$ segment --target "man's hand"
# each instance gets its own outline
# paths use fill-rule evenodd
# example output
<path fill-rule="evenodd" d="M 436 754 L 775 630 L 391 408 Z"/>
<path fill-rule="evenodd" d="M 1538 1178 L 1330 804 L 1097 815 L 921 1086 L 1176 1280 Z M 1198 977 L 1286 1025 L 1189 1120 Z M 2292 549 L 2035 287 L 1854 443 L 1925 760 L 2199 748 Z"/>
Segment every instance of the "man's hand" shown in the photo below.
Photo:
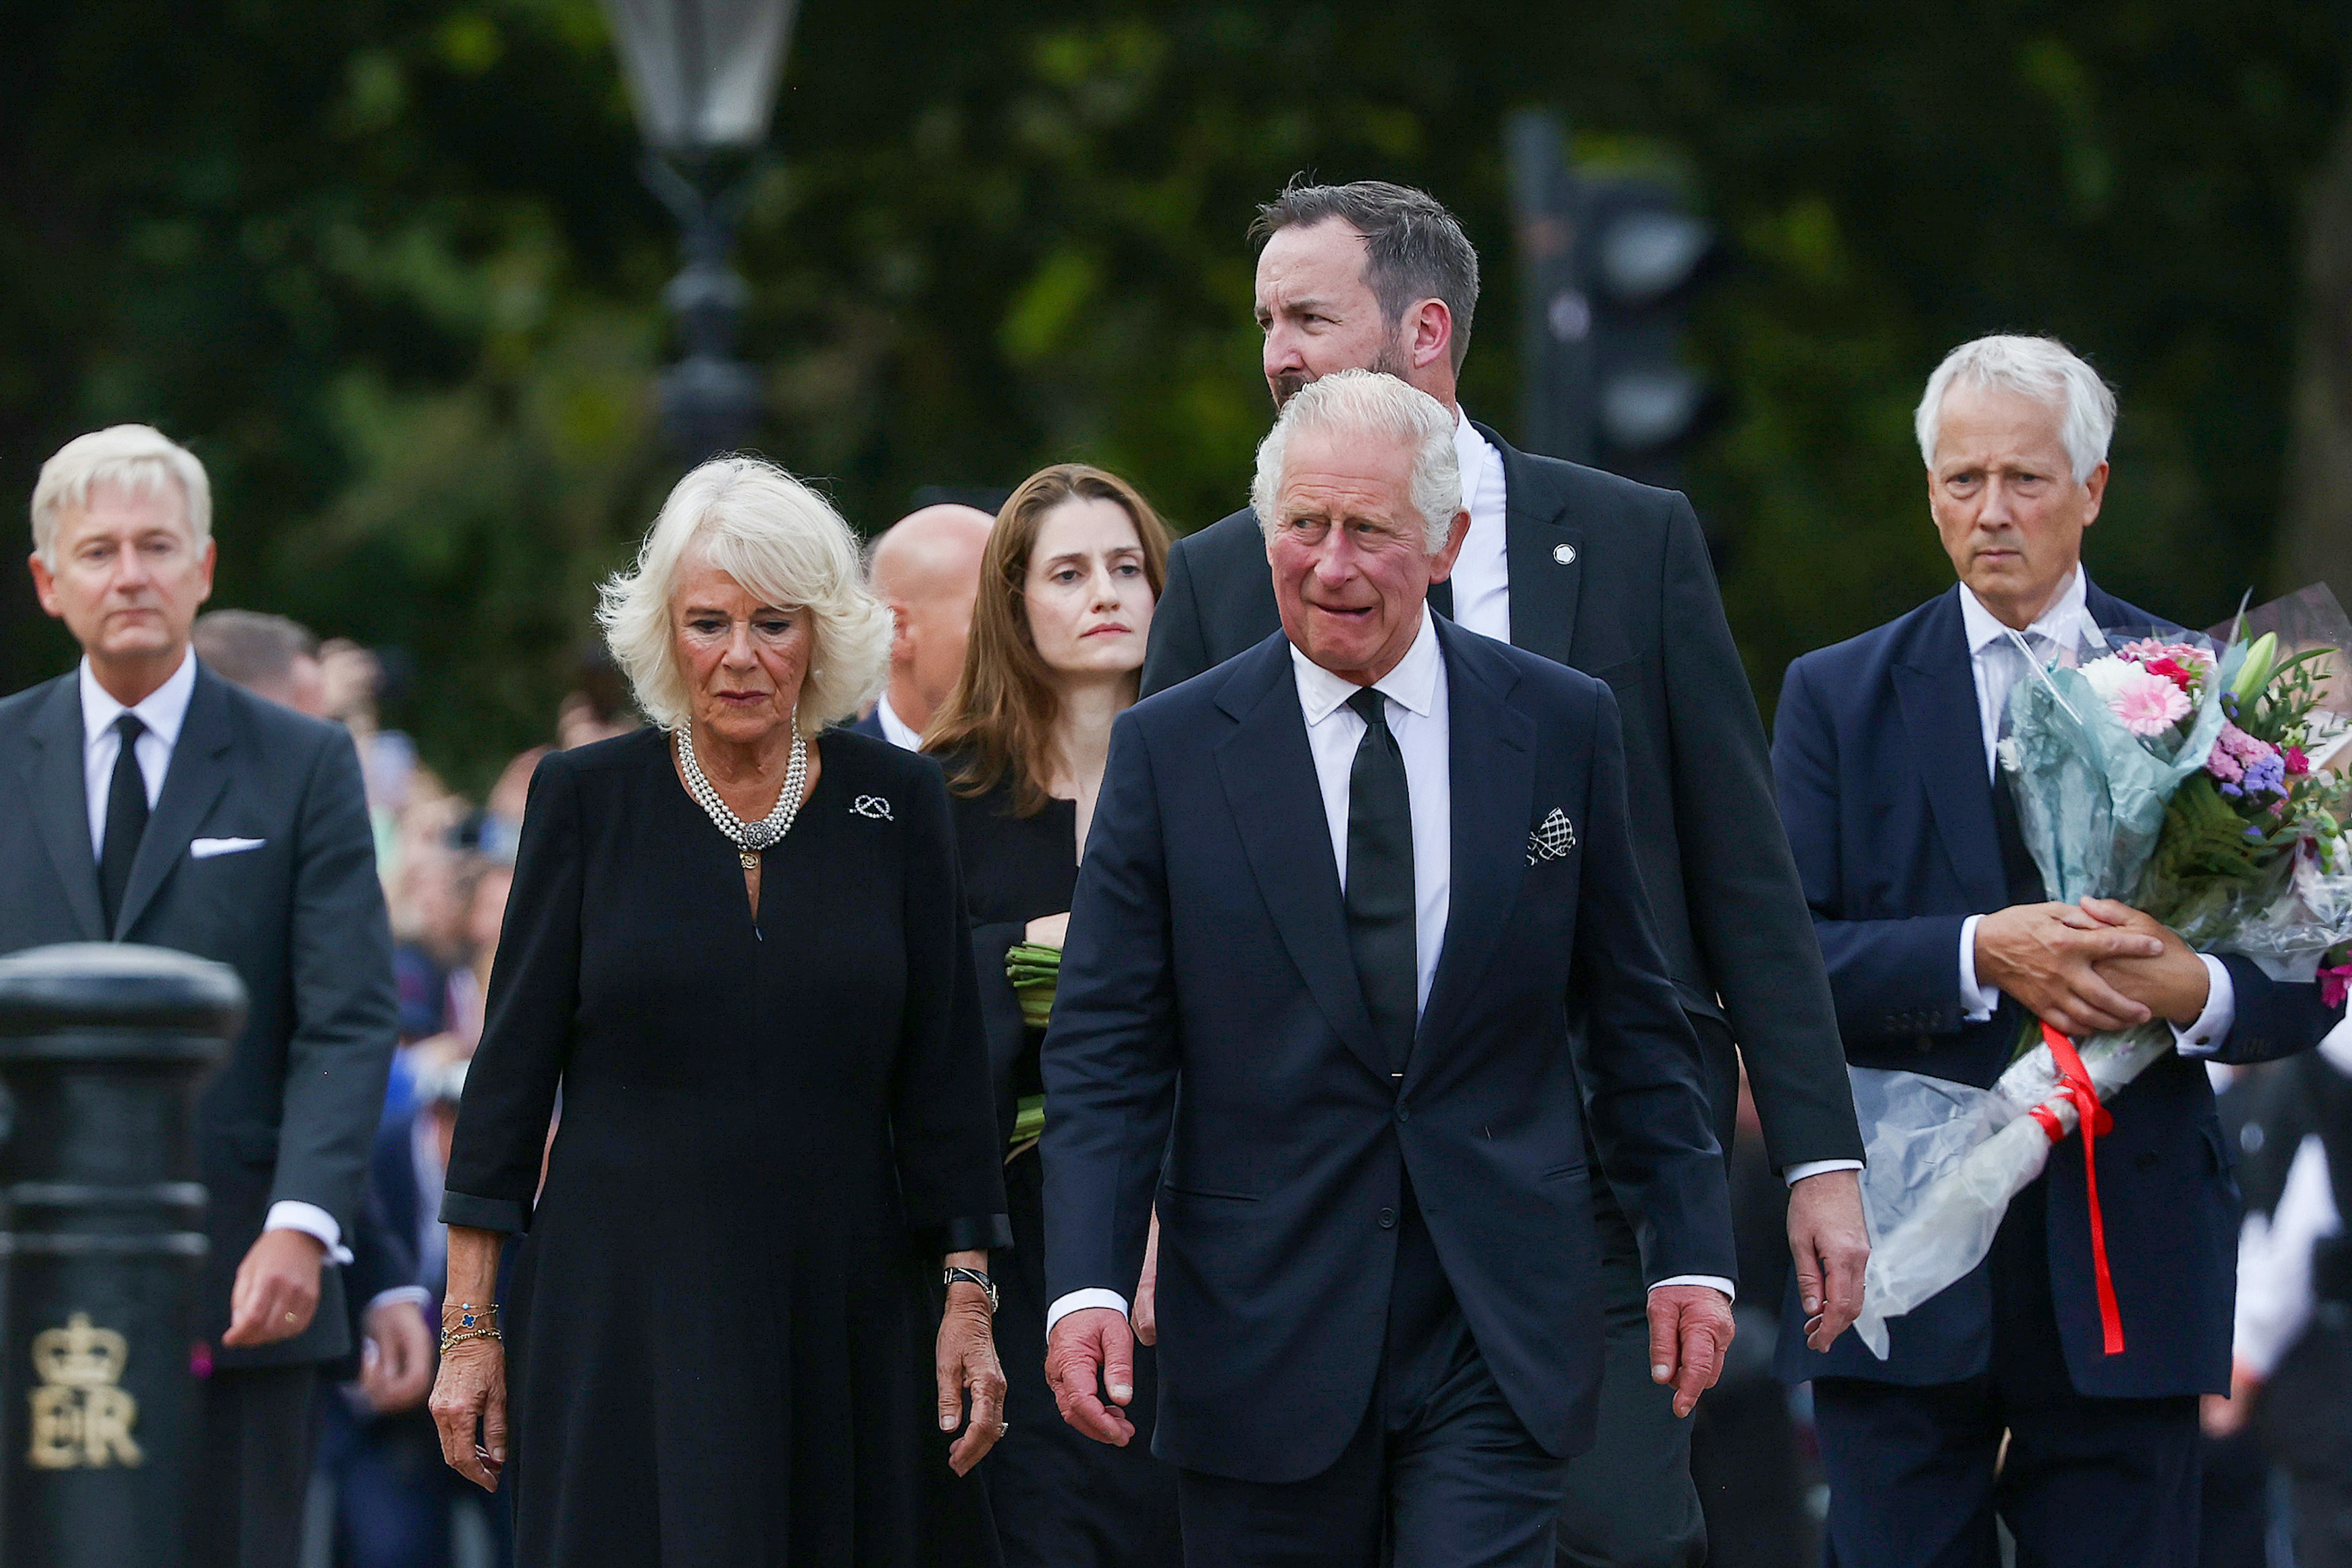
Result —
<path fill-rule="evenodd" d="M 2123 994 L 2142 1004 L 2157 1016 L 2186 1028 L 2201 1016 L 2210 994 L 2211 976 L 2204 963 L 2178 934 L 2144 912 L 2117 900 L 2086 898 L 2080 910 L 2105 928 L 2133 931 L 2158 940 L 2162 949 L 2156 957 L 2110 960 L 2097 964 L 2098 973 Z"/>
<path fill-rule="evenodd" d="M 1735 1331 L 1731 1303 L 1721 1291 L 1705 1285 L 1662 1286 L 1647 1292 L 1653 1381 L 1675 1386 L 1674 1410 L 1678 1418 L 1689 1416 L 1704 1391 L 1717 1384 Z"/>
<path fill-rule="evenodd" d="M 1055 1322 L 1046 1345 L 1045 1372 L 1065 1423 L 1100 1443 L 1123 1447 L 1132 1439 L 1135 1428 L 1122 1409 L 1133 1397 L 1133 1336 L 1127 1317 L 1110 1308 L 1089 1308 L 1067 1313 Z"/>
<path fill-rule="evenodd" d="M 1979 984 L 2001 990 L 2046 1022 L 2075 1038 L 2144 1024 L 2153 1016 L 2149 1008 L 2121 991 L 2100 973 L 2100 966 L 2112 961 L 2157 959 L 2164 951 L 2162 942 L 2148 932 L 2087 920 L 2075 906 L 2060 903 L 2011 906 L 1981 918 L 1974 931 L 1974 960 Z"/>
<path fill-rule="evenodd" d="M 1137 1341 L 1147 1346 L 1156 1344 L 1156 1289 L 1157 1252 L 1160 1231 L 1155 1206 L 1151 1213 L 1145 1255 L 1130 1314 L 1132 1331 Z"/>
<path fill-rule="evenodd" d="M 1807 1316 L 1806 1342 L 1812 1350 L 1823 1352 L 1855 1320 L 1863 1301 L 1864 1274 L 1870 1251 L 1857 1171 L 1843 1170 L 1816 1173 L 1795 1183 L 1790 1190 L 1787 1225 L 1802 1308 Z"/>
<path fill-rule="evenodd" d="M 320 1268 L 325 1251 L 323 1244 L 309 1234 L 290 1229 L 266 1230 L 254 1243 L 235 1275 L 231 1300 L 232 1321 L 221 1342 L 228 1347 L 247 1348 L 269 1344 L 298 1336 L 310 1326 L 318 1305 L 320 1289 Z"/>
<path fill-rule="evenodd" d="M 2231 1438 L 2243 1429 L 2251 1415 L 2252 1406 L 2264 1381 L 2242 1361 L 2233 1361 L 2230 1392 L 2227 1395 L 2207 1394 L 2200 1396 L 2200 1423 L 2206 1436 L 2217 1440 Z"/>
<path fill-rule="evenodd" d="M 370 1407 L 382 1415 L 411 1409 L 425 1399 L 433 1380 L 435 1342 L 418 1306 L 412 1300 L 394 1300 L 371 1307 L 365 1314 L 363 1331 L 365 1337 L 359 1384 Z"/>

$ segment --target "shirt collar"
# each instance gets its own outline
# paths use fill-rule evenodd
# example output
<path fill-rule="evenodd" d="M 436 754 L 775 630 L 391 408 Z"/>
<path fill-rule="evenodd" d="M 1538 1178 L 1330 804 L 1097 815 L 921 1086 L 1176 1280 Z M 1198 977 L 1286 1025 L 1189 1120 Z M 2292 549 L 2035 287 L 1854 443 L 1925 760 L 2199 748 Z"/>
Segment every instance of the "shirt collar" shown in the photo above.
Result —
<path fill-rule="evenodd" d="M 877 699 L 877 711 L 885 737 L 902 749 L 920 751 L 921 734 L 901 718 L 890 703 L 887 691 Z"/>
<path fill-rule="evenodd" d="M 191 701 L 195 679 L 196 660 L 192 648 L 185 652 L 181 665 L 156 690 L 129 709 L 168 750 L 175 746 Z M 86 656 L 78 668 L 85 744 L 90 744 L 113 725 L 126 707 L 102 689 Z"/>
<path fill-rule="evenodd" d="M 1426 717 L 1433 711 L 1436 683 L 1443 672 L 1443 660 L 1431 615 L 1424 605 L 1420 631 L 1401 661 L 1372 687 L 1417 716 Z M 1360 689 L 1355 684 L 1318 666 L 1293 644 L 1290 650 L 1306 723 L 1311 728 L 1323 722 Z"/>
<path fill-rule="evenodd" d="M 2025 637 L 2042 636 L 2061 648 L 2072 649 L 2078 641 L 2078 626 L 2087 601 L 2087 579 L 2078 562 L 2067 584 L 2046 610 L 2024 632 Z M 2004 639 L 2010 629 L 1991 613 L 1964 583 L 1960 584 L 1960 601 L 1969 647 L 1972 656 L 1982 651 L 1989 644 Z"/>
<path fill-rule="evenodd" d="M 1482 476 L 1492 447 L 1468 419 L 1466 413 L 1458 407 L 1454 438 L 1464 505 L 1467 507 Z"/>

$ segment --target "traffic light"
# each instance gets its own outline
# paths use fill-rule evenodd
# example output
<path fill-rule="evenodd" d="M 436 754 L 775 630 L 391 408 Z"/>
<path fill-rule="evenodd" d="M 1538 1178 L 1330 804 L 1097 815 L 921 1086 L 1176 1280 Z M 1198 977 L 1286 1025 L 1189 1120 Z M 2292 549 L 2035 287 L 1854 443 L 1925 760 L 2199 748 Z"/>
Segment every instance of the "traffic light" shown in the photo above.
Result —
<path fill-rule="evenodd" d="M 1549 113 L 1528 112 L 1515 117 L 1507 132 L 1513 199 L 1526 300 L 1522 350 L 1526 391 L 1524 437 L 1530 449 L 1602 468 L 1650 483 L 1677 486 L 1679 458 L 1709 423 L 1718 400 L 1705 380 L 1683 362 L 1686 310 L 1722 252 L 1717 235 L 1673 184 L 1651 176 L 1581 171 L 1564 160 L 1562 127 Z"/>

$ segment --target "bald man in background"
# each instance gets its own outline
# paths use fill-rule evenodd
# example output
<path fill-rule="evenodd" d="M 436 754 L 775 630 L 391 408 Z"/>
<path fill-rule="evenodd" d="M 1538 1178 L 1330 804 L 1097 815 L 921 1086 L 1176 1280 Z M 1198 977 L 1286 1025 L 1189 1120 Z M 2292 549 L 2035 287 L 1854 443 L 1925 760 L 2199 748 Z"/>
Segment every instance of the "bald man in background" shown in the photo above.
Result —
<path fill-rule="evenodd" d="M 867 551 L 868 584 L 893 614 L 895 626 L 888 688 L 871 711 L 850 725 L 852 729 L 915 751 L 937 710 L 947 701 L 961 673 L 978 584 L 982 553 L 993 518 L 974 507 L 941 503 L 915 510 L 874 539 Z"/>

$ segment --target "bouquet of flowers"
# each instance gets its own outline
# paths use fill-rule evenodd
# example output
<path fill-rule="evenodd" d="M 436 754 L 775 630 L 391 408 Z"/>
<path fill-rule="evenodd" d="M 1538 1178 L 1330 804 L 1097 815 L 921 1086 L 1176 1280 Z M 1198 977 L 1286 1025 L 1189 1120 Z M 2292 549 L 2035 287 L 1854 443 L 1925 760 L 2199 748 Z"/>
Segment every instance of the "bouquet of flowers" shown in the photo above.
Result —
<path fill-rule="evenodd" d="M 2053 899 L 2121 898 L 2173 929 L 2199 951 L 2240 952 L 2278 980 L 2320 980 L 2333 1005 L 2352 976 L 2345 948 L 2352 939 L 2352 784 L 2326 769 L 2352 735 L 2352 679 L 2340 666 L 2352 626 L 2324 585 L 2242 616 L 2222 647 L 2196 634 L 2169 634 L 2114 645 L 2093 628 L 2090 645 L 2034 670 L 2013 692 L 1999 758 L 2015 795 L 2021 835 Z M 1888 1354 L 1887 1323 L 1969 1273 L 1985 1258 L 2010 1200 L 2042 1172 L 2052 1145 L 2083 1126 L 2095 1265 L 2107 1353 L 2124 1349 L 2097 1202 L 2095 1138 L 2108 1118 L 2100 1105 L 2173 1046 L 2161 1021 L 2075 1043 L 2045 1025 L 2031 1025 L 2018 1057 L 1990 1090 L 1897 1070 L 1850 1068 L 1869 1145 L 1864 1192 L 1874 1245 L 1856 1331 L 1876 1356 Z"/>
<path fill-rule="evenodd" d="M 1062 952 L 1060 948 L 1020 942 L 1008 949 L 1005 963 L 1006 973 L 1020 1003 L 1025 1026 L 1040 1029 L 1047 1027 L 1057 988 Z M 1033 1094 L 1018 1100 L 1014 1125 L 1008 1136 L 1007 1163 L 1034 1145 L 1042 1135 L 1045 1118 L 1044 1096 Z"/>

